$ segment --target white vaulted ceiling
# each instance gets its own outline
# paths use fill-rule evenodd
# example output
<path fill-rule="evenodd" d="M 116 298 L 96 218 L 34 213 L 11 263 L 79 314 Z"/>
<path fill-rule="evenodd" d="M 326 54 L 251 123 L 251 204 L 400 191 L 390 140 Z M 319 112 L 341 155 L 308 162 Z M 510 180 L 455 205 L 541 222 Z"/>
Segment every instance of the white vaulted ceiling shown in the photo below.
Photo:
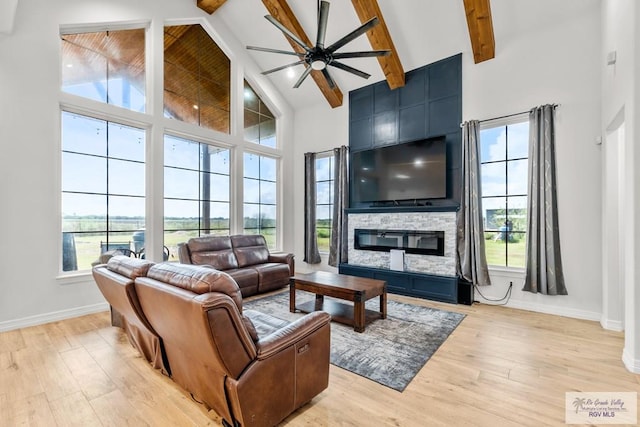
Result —
<path fill-rule="evenodd" d="M 471 48 L 465 15 L 463 0 L 377 0 L 405 71 L 411 70 L 444 58 L 460 53 L 471 55 Z M 519 34 L 569 20 L 584 11 L 599 6 L 600 0 L 538 0 L 534 1 L 512 0 L 490 0 L 497 56 Z M 268 13 L 261 0 L 228 0 L 214 13 L 223 19 L 243 45 L 251 45 L 292 51 L 281 32 L 263 17 Z M 308 78 L 298 90 L 291 88 L 303 69 L 303 64 L 293 68 L 295 76 L 287 77 L 287 70 L 272 73 L 268 77 L 295 109 L 319 103 L 329 106 L 312 79 Z M 331 73 L 344 95 L 344 104 L 348 103 L 348 91 L 385 79 L 376 58 L 344 59 L 347 64 L 371 74 L 371 78 L 366 80 L 343 71 L 329 67 Z M 350 0 L 332 0 L 330 10 L 326 40 L 331 43 L 361 25 Z M 317 0 L 288 0 L 289 5 L 310 39 L 315 43 Z M 293 62 L 297 58 L 278 54 L 249 51 L 250 55 L 263 71 Z M 343 52 L 372 49 L 364 34 L 339 50 Z"/>
<path fill-rule="evenodd" d="M 408 71 L 459 53 L 471 55 L 471 45 L 465 15 L 463 0 L 377 0 L 404 70 Z M 599 6 L 601 0 L 491 0 L 491 12 L 495 37 L 496 58 L 520 34 L 557 24 L 571 19 L 587 10 Z M 291 47 L 281 32 L 263 17 L 269 13 L 261 0 L 225 0 L 215 12 L 216 18 L 223 20 L 243 46 L 251 45 L 292 51 Z M 292 89 L 293 85 L 303 70 L 303 64 L 292 68 L 293 76 L 288 76 L 288 70 L 278 71 L 267 76 L 293 108 L 301 108 L 315 104 L 322 103 L 330 108 L 317 86 L 311 78 L 306 79 L 300 88 Z M 343 59 L 346 64 L 371 74 L 368 80 L 331 67 L 330 72 L 344 96 L 343 105 L 347 104 L 349 91 L 385 79 L 376 58 Z M 361 25 L 351 0 L 332 0 L 330 4 L 326 44 L 332 43 Z M 317 0 L 288 0 L 289 5 L 309 38 L 315 43 L 316 34 Z M 0 34 L 10 34 L 13 30 L 16 7 L 27 8 L 29 3 L 14 0 L 1 0 L 0 5 Z M 247 52 L 262 71 L 297 61 L 293 56 L 253 51 Z M 342 52 L 372 50 L 365 34 L 338 50 Z M 483 62 L 474 66 L 483 66 Z"/>

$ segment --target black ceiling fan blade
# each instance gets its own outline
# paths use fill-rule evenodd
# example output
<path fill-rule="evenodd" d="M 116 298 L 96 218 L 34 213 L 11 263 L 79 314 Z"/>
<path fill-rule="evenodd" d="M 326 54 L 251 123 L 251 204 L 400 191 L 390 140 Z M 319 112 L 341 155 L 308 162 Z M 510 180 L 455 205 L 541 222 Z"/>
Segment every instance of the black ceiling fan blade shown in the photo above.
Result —
<path fill-rule="evenodd" d="M 252 46 L 246 46 L 246 49 L 250 50 L 266 52 L 273 53 L 283 54 L 297 56 L 302 57 L 306 54 L 302 53 L 301 53 L 286 51 L 275 49 L 267 48 Z"/>
<path fill-rule="evenodd" d="M 321 1 L 320 8 L 318 15 L 318 26 L 317 31 L 316 46 L 321 49 L 325 48 L 324 47 L 324 43 L 325 39 L 328 20 L 329 9 L 330 5 L 328 1 Z"/>
<path fill-rule="evenodd" d="M 282 66 L 265 71 L 264 70 L 261 74 L 265 75 L 278 71 L 298 65 L 303 64 L 306 62 L 304 60 L 300 60 L 300 61 Z"/>
<path fill-rule="evenodd" d="M 306 51 L 309 51 L 311 48 L 305 44 L 302 40 L 282 24 L 270 15 L 266 15 L 265 18 L 275 26 L 279 29 L 292 40 Z"/>
<path fill-rule="evenodd" d="M 370 75 L 364 72 L 347 65 L 336 61 L 331 61 L 328 65 L 338 68 L 356 75 L 363 78 L 367 79 L 371 76 Z"/>
<path fill-rule="evenodd" d="M 311 72 L 312 70 L 311 66 L 308 66 L 298 80 L 293 87 L 294 88 L 298 88 L 306 78 Z"/>
<path fill-rule="evenodd" d="M 326 68 L 325 67 L 322 71 L 323 74 L 329 85 L 330 89 L 332 89 L 333 90 L 336 86 L 335 82 Z"/>
<path fill-rule="evenodd" d="M 365 33 L 370 29 L 376 26 L 379 22 L 378 17 L 374 17 L 359 27 L 336 42 L 325 50 L 331 53 L 337 50 L 341 47 Z"/>
<path fill-rule="evenodd" d="M 352 52 L 339 53 L 335 53 L 331 56 L 335 59 L 354 58 L 373 57 L 388 56 L 392 53 L 390 50 L 378 50 L 376 51 Z"/>

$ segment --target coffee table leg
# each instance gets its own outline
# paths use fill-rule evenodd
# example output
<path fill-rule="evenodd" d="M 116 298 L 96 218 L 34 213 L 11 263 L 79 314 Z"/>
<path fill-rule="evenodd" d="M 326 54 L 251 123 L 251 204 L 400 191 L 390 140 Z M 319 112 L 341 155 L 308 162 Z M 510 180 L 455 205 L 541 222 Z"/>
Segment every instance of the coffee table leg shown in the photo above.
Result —
<path fill-rule="evenodd" d="M 354 330 L 357 332 L 364 332 L 365 328 L 365 299 L 363 295 L 357 295 L 354 299 Z"/>
<path fill-rule="evenodd" d="M 315 311 L 321 311 L 323 308 L 324 300 L 324 296 L 320 294 L 316 294 L 315 297 Z"/>
<path fill-rule="evenodd" d="M 386 289 L 380 296 L 380 307 L 381 319 L 386 319 L 387 317 L 387 296 Z"/>
<path fill-rule="evenodd" d="M 295 281 L 294 279 L 290 279 L 289 283 L 290 299 L 290 312 L 294 313 L 296 311 L 295 302 L 295 294 L 296 296 L 295 287 Z"/>

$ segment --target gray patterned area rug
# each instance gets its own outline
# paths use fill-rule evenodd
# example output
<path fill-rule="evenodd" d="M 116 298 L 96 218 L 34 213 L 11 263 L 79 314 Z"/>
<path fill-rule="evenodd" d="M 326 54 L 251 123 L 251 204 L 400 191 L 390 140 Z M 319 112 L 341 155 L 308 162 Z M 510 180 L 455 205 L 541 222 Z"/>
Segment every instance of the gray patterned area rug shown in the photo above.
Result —
<path fill-rule="evenodd" d="M 396 390 L 402 392 L 424 365 L 464 318 L 464 314 L 407 304 L 389 300 L 387 304 L 387 319 L 379 319 L 367 324 L 364 333 L 356 333 L 351 326 L 340 324 L 335 322 L 331 322 L 331 363 Z M 289 312 L 289 295 L 287 291 L 279 294 L 244 302 L 242 308 L 268 314 L 282 320 L 284 324 L 295 320 L 304 314 Z M 260 335 L 281 326 L 265 316 L 254 323 Z M 296 295 L 296 304 L 315 298 L 311 293 L 298 291 Z M 379 311 L 379 297 L 366 302 L 366 309 Z"/>

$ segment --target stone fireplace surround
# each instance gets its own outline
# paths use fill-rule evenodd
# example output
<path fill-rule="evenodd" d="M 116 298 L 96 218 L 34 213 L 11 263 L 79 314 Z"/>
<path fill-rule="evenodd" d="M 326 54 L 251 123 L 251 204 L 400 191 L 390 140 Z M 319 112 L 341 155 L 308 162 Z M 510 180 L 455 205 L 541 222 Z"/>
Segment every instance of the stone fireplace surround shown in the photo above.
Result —
<path fill-rule="evenodd" d="M 444 231 L 444 256 L 412 254 L 405 254 L 405 271 L 410 272 L 446 276 L 456 276 L 455 260 L 456 242 L 456 212 L 399 212 L 395 211 L 381 212 L 362 212 L 356 209 L 354 213 L 348 211 L 348 261 L 349 265 L 388 269 L 390 264 L 390 252 L 384 252 L 354 249 L 354 229 L 358 229 L 436 231 Z"/>

